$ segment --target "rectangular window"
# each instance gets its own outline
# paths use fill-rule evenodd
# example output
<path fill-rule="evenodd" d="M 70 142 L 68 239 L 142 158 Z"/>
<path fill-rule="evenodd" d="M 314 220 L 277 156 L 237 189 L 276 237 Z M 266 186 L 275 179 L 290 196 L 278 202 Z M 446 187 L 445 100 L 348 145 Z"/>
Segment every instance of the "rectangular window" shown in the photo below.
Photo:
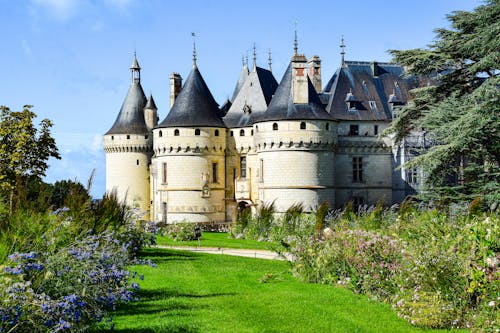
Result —
<path fill-rule="evenodd" d="M 374 135 L 378 135 L 378 125 L 374 125 Z"/>
<path fill-rule="evenodd" d="M 167 163 L 162 163 L 162 183 L 165 184 L 167 183 Z"/>
<path fill-rule="evenodd" d="M 218 181 L 218 164 L 216 163 L 212 163 L 212 179 L 213 183 L 217 183 Z"/>
<path fill-rule="evenodd" d="M 241 156 L 240 159 L 240 178 L 246 178 L 246 167 L 247 165 L 246 160 L 246 156 Z"/>
<path fill-rule="evenodd" d="M 264 178 L 264 163 L 263 159 L 260 159 L 259 172 L 259 178 L 260 182 L 263 182 Z"/>
<path fill-rule="evenodd" d="M 164 202 L 162 204 L 162 220 L 165 224 L 167 221 L 167 204 L 168 203 Z"/>
<path fill-rule="evenodd" d="M 357 125 L 350 125 L 350 128 L 349 135 L 354 136 L 358 136 L 359 134 L 359 126 Z"/>
<path fill-rule="evenodd" d="M 352 160 L 352 182 L 363 182 L 363 176 L 362 161 L 362 157 L 353 157 Z"/>
<path fill-rule="evenodd" d="M 416 168 L 413 168 L 406 170 L 406 179 L 409 184 L 414 185 L 418 185 L 418 173 Z"/>

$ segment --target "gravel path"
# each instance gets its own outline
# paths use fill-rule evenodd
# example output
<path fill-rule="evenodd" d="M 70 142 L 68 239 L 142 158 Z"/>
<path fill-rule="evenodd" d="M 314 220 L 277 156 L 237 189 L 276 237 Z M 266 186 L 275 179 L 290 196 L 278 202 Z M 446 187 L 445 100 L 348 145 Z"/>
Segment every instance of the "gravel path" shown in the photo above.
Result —
<path fill-rule="evenodd" d="M 279 255 L 275 252 L 267 250 L 247 249 L 222 248 L 220 247 L 202 247 L 180 246 L 176 246 L 158 245 L 155 247 L 169 249 L 181 250 L 214 254 L 220 254 L 236 256 L 256 258 L 262 259 L 275 260 L 289 260 L 291 255 L 285 254 L 285 258 Z"/>

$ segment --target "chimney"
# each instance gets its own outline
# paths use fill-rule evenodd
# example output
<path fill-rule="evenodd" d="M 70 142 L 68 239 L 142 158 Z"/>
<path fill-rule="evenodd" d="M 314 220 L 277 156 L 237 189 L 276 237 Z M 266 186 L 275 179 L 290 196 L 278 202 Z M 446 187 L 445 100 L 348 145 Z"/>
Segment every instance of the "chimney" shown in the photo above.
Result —
<path fill-rule="evenodd" d="M 309 78 L 310 78 L 315 89 L 317 93 L 321 93 L 322 89 L 321 70 L 321 61 L 319 56 L 315 55 L 316 56 L 311 57 L 309 61 L 308 62 L 309 74 Z"/>
<path fill-rule="evenodd" d="M 309 102 L 308 93 L 308 78 L 306 70 L 307 70 L 307 58 L 303 55 L 295 54 L 292 59 L 292 82 L 293 104 L 306 104 Z"/>
<path fill-rule="evenodd" d="M 380 72 L 380 69 L 377 62 L 376 61 L 372 61 L 371 64 L 372 73 L 374 77 L 378 77 Z"/>
<path fill-rule="evenodd" d="M 171 109 L 173 105 L 182 88 L 182 78 L 180 74 L 178 73 L 173 72 L 170 77 L 170 107 Z"/>

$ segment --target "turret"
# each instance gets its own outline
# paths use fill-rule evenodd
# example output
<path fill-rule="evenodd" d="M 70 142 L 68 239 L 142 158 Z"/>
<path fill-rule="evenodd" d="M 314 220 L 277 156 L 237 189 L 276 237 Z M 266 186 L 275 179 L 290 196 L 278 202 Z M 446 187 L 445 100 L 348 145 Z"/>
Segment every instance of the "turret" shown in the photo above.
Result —
<path fill-rule="evenodd" d="M 263 202 L 274 202 L 278 212 L 284 212 L 294 204 L 302 203 L 306 211 L 312 211 L 323 202 L 327 202 L 330 206 L 334 206 L 334 150 L 336 142 L 336 135 L 337 123 L 324 108 L 314 87 L 306 73 L 306 57 L 297 53 L 297 42 L 295 42 L 295 53 L 267 109 L 254 123 L 254 141 L 257 151 L 257 160 L 260 193 L 258 198 Z"/>
<path fill-rule="evenodd" d="M 106 155 L 106 192 L 116 192 L 118 199 L 123 201 L 131 207 L 138 207 L 148 217 L 150 192 L 149 187 L 149 167 L 152 149 L 152 139 L 150 133 L 152 115 L 146 116 L 145 111 L 147 100 L 142 88 L 140 78 L 140 68 L 135 53 L 131 68 L 131 84 L 117 117 L 113 125 L 104 136 L 103 145 Z M 156 114 L 154 103 L 152 99 L 147 113 Z"/>
<path fill-rule="evenodd" d="M 201 223 L 220 222 L 225 221 L 225 151 L 226 127 L 221 118 L 219 108 L 200 73 L 196 64 L 196 53 L 193 51 L 193 67 L 167 116 L 153 131 L 155 156 L 152 162 L 153 171 L 152 176 L 154 199 L 154 220 L 172 223 L 184 221 Z"/>
<path fill-rule="evenodd" d="M 151 93 L 144 109 L 144 113 L 146 125 L 150 131 L 156 126 L 158 122 L 157 109 L 155 102 Z"/>

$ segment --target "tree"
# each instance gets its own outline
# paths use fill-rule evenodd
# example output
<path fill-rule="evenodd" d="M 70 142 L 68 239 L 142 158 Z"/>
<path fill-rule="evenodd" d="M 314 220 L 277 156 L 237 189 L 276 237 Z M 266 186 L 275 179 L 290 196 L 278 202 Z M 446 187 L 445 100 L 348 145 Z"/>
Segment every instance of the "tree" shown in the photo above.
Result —
<path fill-rule="evenodd" d="M 471 12 L 457 11 L 447 16 L 451 24 L 451 29 L 436 29 L 436 39 L 427 49 L 397 50 L 389 50 L 395 61 L 407 67 L 410 75 L 422 75 L 436 77 L 437 85 L 416 89 L 412 93 L 414 100 L 403 109 L 399 118 L 395 120 L 387 132 L 394 135 L 396 141 L 401 141 L 414 129 L 423 128 L 430 133 L 438 144 L 423 152 L 408 163 L 407 167 L 422 167 L 428 176 L 427 183 L 432 186 L 431 194 L 450 195 L 460 199 L 481 196 L 497 203 L 500 199 L 500 116 L 500 0 L 489 0 Z M 458 186 L 453 187 L 449 186 L 450 176 L 457 180 Z"/>
<path fill-rule="evenodd" d="M 44 176 L 48 166 L 47 162 L 50 157 L 61 159 L 54 139 L 51 135 L 50 130 L 52 123 L 49 119 L 44 119 L 40 122 L 39 129 L 32 123 L 36 115 L 31 109 L 33 106 L 25 105 L 22 111 L 15 112 L 4 106 L 0 106 L 0 190 L 9 194 L 10 208 L 12 209 L 14 202 L 19 203 L 25 194 L 29 178 L 35 178 L 40 179 Z"/>

